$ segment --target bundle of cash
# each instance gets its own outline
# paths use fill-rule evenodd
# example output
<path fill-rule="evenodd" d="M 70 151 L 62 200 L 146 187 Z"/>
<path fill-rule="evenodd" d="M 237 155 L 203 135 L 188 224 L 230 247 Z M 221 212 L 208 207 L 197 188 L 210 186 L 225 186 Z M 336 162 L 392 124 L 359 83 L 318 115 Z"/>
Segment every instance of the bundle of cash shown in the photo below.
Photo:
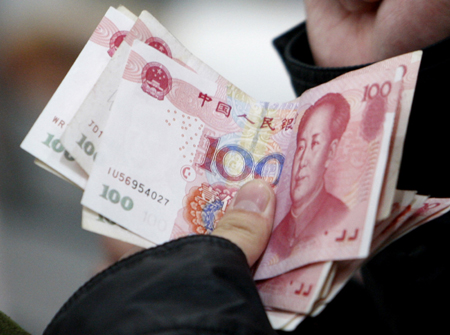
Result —
<path fill-rule="evenodd" d="M 319 314 L 365 261 L 400 236 L 450 209 L 450 199 L 436 199 L 395 189 L 412 100 L 421 58 L 420 51 L 399 56 L 344 75 L 306 92 L 296 99 L 285 103 L 262 102 L 253 99 L 194 56 L 150 14 L 144 11 L 137 17 L 122 6 L 108 10 L 67 75 L 22 143 L 22 148 L 36 157 L 38 164 L 83 189 L 82 228 L 144 247 L 151 247 L 182 236 L 211 233 L 239 188 L 253 178 L 265 179 L 274 188 L 277 200 L 274 229 L 266 251 L 256 268 L 254 276 L 261 297 L 274 328 L 292 330 L 306 317 Z"/>

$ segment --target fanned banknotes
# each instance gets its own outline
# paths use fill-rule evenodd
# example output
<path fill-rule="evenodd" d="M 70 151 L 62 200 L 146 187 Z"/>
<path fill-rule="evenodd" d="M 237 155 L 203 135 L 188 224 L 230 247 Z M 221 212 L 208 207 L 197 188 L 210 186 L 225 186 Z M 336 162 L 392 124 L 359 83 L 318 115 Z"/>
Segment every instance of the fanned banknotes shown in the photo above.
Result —
<path fill-rule="evenodd" d="M 191 54 L 146 10 L 138 18 L 121 7 L 108 11 L 74 65 L 23 142 L 22 147 L 38 158 L 41 166 L 83 188 L 83 228 L 144 247 L 150 247 L 181 236 L 211 233 L 239 188 L 251 179 L 262 178 L 271 184 L 277 196 L 277 208 L 273 233 L 266 251 L 255 270 L 255 280 L 273 327 L 292 331 L 307 315 L 317 315 L 364 262 L 387 244 L 423 223 L 449 210 L 449 199 L 433 199 L 408 191 L 395 191 L 403 145 L 421 56 L 420 51 L 399 56 L 347 74 L 306 92 L 295 100 L 284 103 L 261 102 L 253 99 Z"/>
<path fill-rule="evenodd" d="M 61 143 L 60 138 L 65 128 L 95 84 L 122 41 L 126 33 L 132 26 L 134 22 L 132 13 L 122 6 L 117 9 L 110 7 L 62 82 L 20 146 L 59 174 L 70 180 L 79 187 L 83 189 L 87 179 L 87 175 L 74 160 Z"/>

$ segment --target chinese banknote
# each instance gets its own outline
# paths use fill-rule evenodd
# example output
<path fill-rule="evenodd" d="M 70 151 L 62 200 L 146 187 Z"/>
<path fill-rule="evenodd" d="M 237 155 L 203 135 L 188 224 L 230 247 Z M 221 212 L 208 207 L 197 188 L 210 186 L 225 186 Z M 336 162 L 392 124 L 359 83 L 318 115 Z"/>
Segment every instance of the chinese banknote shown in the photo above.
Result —
<path fill-rule="evenodd" d="M 267 249 L 255 270 L 257 286 L 274 328 L 293 329 L 307 315 L 317 315 L 369 257 L 400 236 L 450 209 L 450 199 L 435 199 L 395 189 L 405 134 L 422 52 L 402 55 L 347 74 L 306 92 L 295 100 L 284 103 L 261 102 L 250 97 L 190 53 L 146 10 L 137 17 L 123 7 L 108 10 L 67 75 L 22 143 L 22 148 L 36 157 L 38 164 L 83 189 L 83 228 L 144 247 L 151 247 L 182 236 L 211 233 L 240 186 L 253 178 L 261 178 L 273 185 L 277 198 L 277 209 L 273 233 Z"/>

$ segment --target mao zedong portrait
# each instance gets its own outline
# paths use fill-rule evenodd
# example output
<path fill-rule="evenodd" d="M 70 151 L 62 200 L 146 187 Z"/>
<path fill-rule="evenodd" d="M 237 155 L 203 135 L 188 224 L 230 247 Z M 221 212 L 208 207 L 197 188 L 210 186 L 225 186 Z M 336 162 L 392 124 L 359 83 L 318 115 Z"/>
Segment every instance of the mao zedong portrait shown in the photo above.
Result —
<path fill-rule="evenodd" d="M 346 128 L 350 118 L 350 105 L 340 93 L 329 93 L 320 98 L 316 103 L 307 109 L 300 122 L 297 137 L 297 147 L 293 162 L 290 186 L 290 195 L 292 203 L 290 210 L 273 232 L 271 244 L 272 252 L 277 253 L 280 261 L 290 256 L 295 245 L 322 233 L 343 219 L 349 210 L 341 200 L 328 192 L 325 177 L 326 172 L 336 154 L 340 139 Z"/>

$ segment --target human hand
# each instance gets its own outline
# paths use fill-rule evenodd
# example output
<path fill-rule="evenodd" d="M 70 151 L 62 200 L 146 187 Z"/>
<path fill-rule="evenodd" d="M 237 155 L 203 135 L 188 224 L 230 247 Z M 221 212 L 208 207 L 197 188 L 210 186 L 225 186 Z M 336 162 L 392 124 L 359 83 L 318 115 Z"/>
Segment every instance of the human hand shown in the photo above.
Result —
<path fill-rule="evenodd" d="M 450 0 L 437 1 L 423 0 L 410 1 L 406 0 L 305 0 L 307 20 L 308 37 L 315 63 L 320 66 L 329 67 L 334 67 L 355 65 L 378 61 L 401 54 L 423 48 L 440 40 L 450 35 Z"/>
<path fill-rule="evenodd" d="M 261 180 L 253 180 L 244 185 L 237 193 L 225 214 L 219 222 L 212 235 L 219 236 L 227 239 L 236 244 L 245 254 L 250 267 L 257 261 L 265 249 L 272 231 L 275 209 L 275 195 L 273 189 L 265 182 Z"/>
<path fill-rule="evenodd" d="M 229 240 L 237 245 L 245 254 L 250 267 L 255 263 L 262 254 L 267 244 L 272 231 L 275 209 L 275 195 L 273 189 L 265 182 L 261 180 L 253 180 L 244 185 L 237 193 L 225 214 L 219 222 L 212 235 L 219 236 Z M 108 266 L 116 261 L 130 256 L 144 249 L 117 240 L 106 238 L 103 243 L 107 252 L 108 260 Z M 102 266 L 102 270 L 107 266 Z"/>

